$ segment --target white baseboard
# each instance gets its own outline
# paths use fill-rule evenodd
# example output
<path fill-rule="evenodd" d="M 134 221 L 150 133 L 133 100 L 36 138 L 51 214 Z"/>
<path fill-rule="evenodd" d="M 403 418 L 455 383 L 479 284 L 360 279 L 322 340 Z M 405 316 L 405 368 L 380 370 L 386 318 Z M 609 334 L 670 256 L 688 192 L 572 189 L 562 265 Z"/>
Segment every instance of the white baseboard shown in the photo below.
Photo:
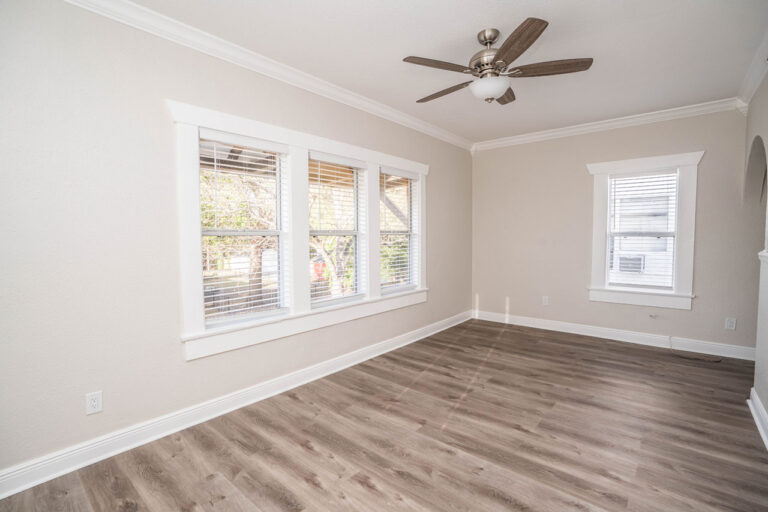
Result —
<path fill-rule="evenodd" d="M 117 454 L 234 410 L 275 395 L 341 370 L 426 337 L 468 320 L 472 317 L 471 311 L 467 311 L 404 334 L 236 392 L 177 411 L 164 416 L 152 419 L 14 466 L 0 470 L 0 499 Z"/>
<path fill-rule="evenodd" d="M 746 347 L 679 337 L 639 332 L 552 320 L 481 311 L 474 311 L 474 317 L 483 320 L 570 333 L 639 344 L 734 358 L 755 361 L 755 348 Z"/>
<path fill-rule="evenodd" d="M 768 449 L 768 414 L 762 402 L 758 396 L 754 387 L 751 390 L 750 397 L 747 401 L 747 403 L 754 419 L 762 439 L 767 449 Z"/>

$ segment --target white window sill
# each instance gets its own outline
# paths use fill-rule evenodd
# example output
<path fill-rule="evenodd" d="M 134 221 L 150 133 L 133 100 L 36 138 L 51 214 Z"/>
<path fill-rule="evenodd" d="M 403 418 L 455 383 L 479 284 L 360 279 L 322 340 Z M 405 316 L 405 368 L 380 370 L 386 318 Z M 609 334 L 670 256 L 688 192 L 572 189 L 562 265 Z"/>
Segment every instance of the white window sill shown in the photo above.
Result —
<path fill-rule="evenodd" d="M 670 292 L 650 290 L 642 290 L 619 288 L 589 288 L 589 300 L 594 301 L 666 308 L 691 310 L 693 295 L 689 294 L 677 294 Z"/>
<path fill-rule="evenodd" d="M 381 294 L 384 296 L 390 296 L 394 295 L 408 292 L 417 289 L 417 285 L 411 284 L 409 285 L 391 286 L 383 287 L 381 290 Z"/>
<path fill-rule="evenodd" d="M 373 299 L 369 299 L 332 305 L 304 313 L 291 315 L 279 315 L 256 319 L 251 322 L 241 322 L 207 330 L 201 333 L 190 333 L 182 336 L 186 360 L 192 360 L 320 328 L 420 303 L 426 302 L 428 288 L 420 288 Z"/>
<path fill-rule="evenodd" d="M 319 311 L 326 311 L 337 306 L 343 306 L 358 303 L 365 301 L 365 294 L 361 293 L 358 293 L 335 299 L 325 300 L 319 300 L 310 304 L 312 312 Z"/>

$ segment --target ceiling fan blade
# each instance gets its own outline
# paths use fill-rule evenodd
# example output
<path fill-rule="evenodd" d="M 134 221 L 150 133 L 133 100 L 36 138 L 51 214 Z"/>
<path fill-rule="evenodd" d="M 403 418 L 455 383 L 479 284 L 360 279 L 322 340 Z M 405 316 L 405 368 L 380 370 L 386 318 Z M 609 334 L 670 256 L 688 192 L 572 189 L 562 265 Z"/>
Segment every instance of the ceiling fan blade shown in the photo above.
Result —
<path fill-rule="evenodd" d="M 503 61 L 506 66 L 513 62 L 535 42 L 548 25 L 548 22 L 535 18 L 528 18 L 518 26 L 516 30 L 508 36 L 496 54 L 496 61 Z"/>
<path fill-rule="evenodd" d="M 468 86 L 473 81 L 468 81 L 448 88 L 435 93 L 425 97 L 418 100 L 417 99 L 417 103 L 422 103 L 427 102 L 451 93 L 455 92 Z"/>
<path fill-rule="evenodd" d="M 513 90 L 509 87 L 506 92 L 503 95 L 496 99 L 497 102 L 502 105 L 505 105 L 515 100 L 515 96 Z"/>
<path fill-rule="evenodd" d="M 593 62 L 593 58 L 580 58 L 578 59 L 567 59 L 543 62 L 520 66 L 510 69 L 508 72 L 510 77 L 532 77 L 554 75 L 584 71 L 590 68 Z"/>
<path fill-rule="evenodd" d="M 451 71 L 466 73 L 472 73 L 472 69 L 466 66 L 451 63 L 437 60 L 412 56 L 402 59 L 406 62 L 419 65 L 441 69 Z"/>

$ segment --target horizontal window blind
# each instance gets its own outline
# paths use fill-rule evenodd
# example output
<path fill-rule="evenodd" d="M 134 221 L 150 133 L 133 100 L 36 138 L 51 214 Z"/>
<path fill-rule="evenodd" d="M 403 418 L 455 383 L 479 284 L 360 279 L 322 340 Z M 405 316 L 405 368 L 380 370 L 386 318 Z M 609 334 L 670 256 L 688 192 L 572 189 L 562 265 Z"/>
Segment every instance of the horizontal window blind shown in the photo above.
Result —
<path fill-rule="evenodd" d="M 412 179 L 381 173 L 379 186 L 380 192 L 380 277 L 382 289 L 390 289 L 395 287 L 408 285 L 414 283 L 413 270 L 414 265 L 413 250 L 415 239 L 412 228 L 413 224 L 413 216 Z"/>
<path fill-rule="evenodd" d="M 358 260 L 358 217 L 359 173 L 357 169 L 333 163 L 310 159 L 308 165 L 309 169 L 310 279 L 310 297 L 314 303 L 342 298 L 358 292 L 359 269 Z"/>
<path fill-rule="evenodd" d="M 622 177 L 610 177 L 609 182 L 609 210 L 607 260 L 608 284 L 622 286 L 672 289 L 674 280 L 675 246 L 678 178 L 677 173 Z"/>
<path fill-rule="evenodd" d="M 199 147 L 200 159 L 200 192 L 204 305 L 206 325 L 250 316 L 281 308 L 280 207 L 281 154 L 254 148 L 201 139 Z"/>

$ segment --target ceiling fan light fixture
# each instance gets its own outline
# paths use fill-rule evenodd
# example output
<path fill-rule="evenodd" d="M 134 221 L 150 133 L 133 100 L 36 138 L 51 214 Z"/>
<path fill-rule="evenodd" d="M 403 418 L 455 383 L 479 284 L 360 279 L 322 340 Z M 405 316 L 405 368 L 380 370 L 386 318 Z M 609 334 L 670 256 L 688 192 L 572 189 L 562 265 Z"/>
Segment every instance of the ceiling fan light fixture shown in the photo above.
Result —
<path fill-rule="evenodd" d="M 476 98 L 491 101 L 503 95 L 510 86 L 510 80 L 508 77 L 494 76 L 487 76 L 474 81 L 469 85 L 469 89 Z"/>
<path fill-rule="evenodd" d="M 412 56 L 404 57 L 404 61 L 413 64 L 471 75 L 478 79 L 462 82 L 417 100 L 417 103 L 425 103 L 469 87 L 474 97 L 490 103 L 495 102 L 503 106 L 516 100 L 510 78 L 538 77 L 578 72 L 590 69 L 593 58 L 562 59 L 510 67 L 539 37 L 549 24 L 544 20 L 531 17 L 522 22 L 506 39 L 499 48 L 492 47 L 499 35 L 499 31 L 493 28 L 482 30 L 477 36 L 478 42 L 486 48 L 471 56 L 468 66 L 427 58 Z"/>

